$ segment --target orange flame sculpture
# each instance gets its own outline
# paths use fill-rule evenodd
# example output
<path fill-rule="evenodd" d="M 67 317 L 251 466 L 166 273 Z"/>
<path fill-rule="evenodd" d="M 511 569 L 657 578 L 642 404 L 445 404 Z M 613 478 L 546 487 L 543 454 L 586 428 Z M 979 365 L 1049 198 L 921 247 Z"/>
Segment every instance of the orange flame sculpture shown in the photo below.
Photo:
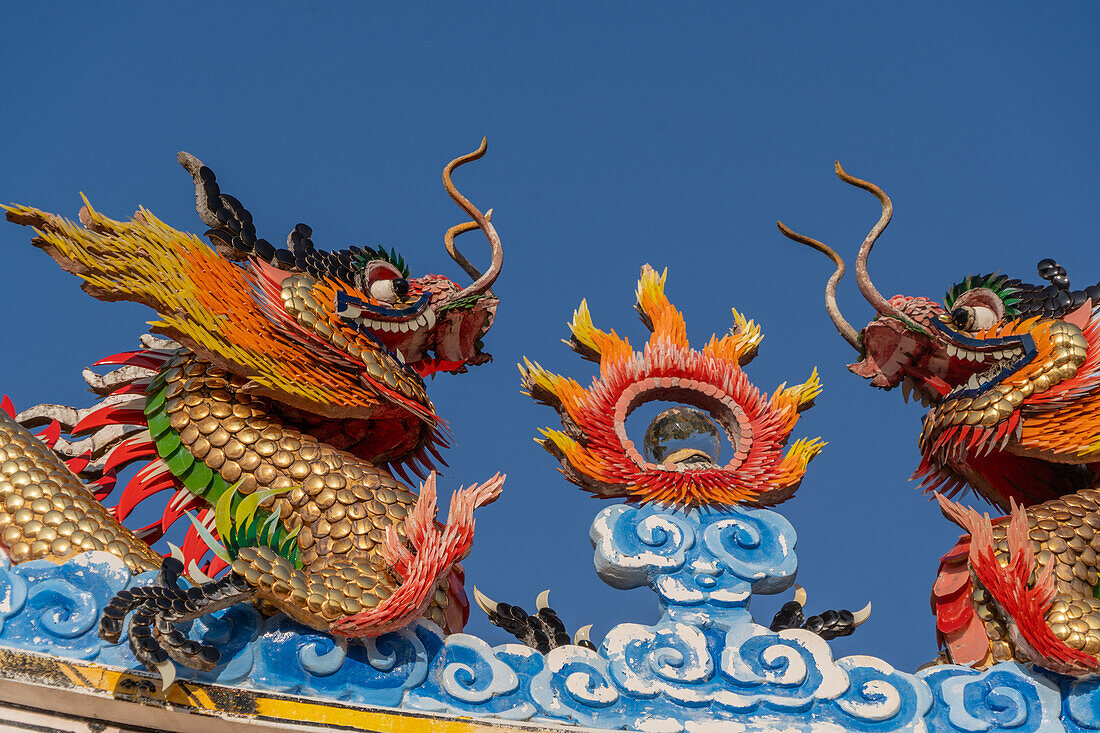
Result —
<path fill-rule="evenodd" d="M 793 496 L 809 463 L 825 444 L 818 438 L 797 440 L 787 448 L 788 440 L 802 410 L 810 406 L 822 389 L 815 369 L 806 382 L 788 388 L 782 383 L 770 398 L 752 385 L 741 368 L 755 356 L 762 337 L 759 326 L 733 309 L 734 327 L 723 338 L 713 337 L 700 351 L 690 348 L 683 315 L 667 300 L 664 290 L 666 276 L 645 265 L 638 284 L 636 310 L 652 333 L 642 352 L 635 351 L 627 339 L 595 328 L 584 300 L 573 315 L 569 345 L 583 357 L 600 363 L 600 374 L 586 390 L 573 379 L 551 373 L 527 360 L 520 367 L 525 392 L 540 402 L 554 407 L 562 418 L 563 430 L 544 429 L 539 443 L 561 461 L 563 474 L 573 483 L 601 498 L 623 497 L 632 503 L 658 503 L 677 508 L 775 505 Z M 687 404 L 709 414 L 727 436 L 734 455 L 723 466 L 694 456 L 684 462 L 665 455 L 658 464 L 644 457 L 625 430 L 628 416 L 638 407 L 653 400 Z"/>

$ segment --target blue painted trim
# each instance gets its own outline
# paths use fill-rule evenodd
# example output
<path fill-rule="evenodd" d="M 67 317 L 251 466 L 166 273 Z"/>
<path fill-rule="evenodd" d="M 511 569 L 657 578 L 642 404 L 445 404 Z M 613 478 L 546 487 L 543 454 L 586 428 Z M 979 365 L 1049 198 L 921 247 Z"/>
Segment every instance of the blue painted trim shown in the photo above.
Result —
<path fill-rule="evenodd" d="M 958 343 L 976 348 L 1004 345 L 1022 345 L 1025 351 L 1023 358 L 1015 364 L 1012 368 L 1003 370 L 996 376 L 977 389 L 964 390 L 950 393 L 952 398 L 974 397 L 982 394 L 1016 373 L 1034 360 L 1038 353 L 1034 340 L 1028 333 L 995 339 L 983 340 L 974 339 L 948 328 L 938 320 L 934 318 L 931 322 L 934 329 Z"/>
<path fill-rule="evenodd" d="M 405 308 L 399 309 L 388 308 L 383 306 L 366 303 L 360 299 L 350 295 L 338 289 L 336 299 L 336 308 L 337 314 L 352 304 L 373 316 L 380 316 L 387 319 L 404 320 L 420 314 L 426 309 L 431 298 L 430 293 L 423 293 L 415 303 Z M 353 323 L 355 319 L 344 319 Z"/>

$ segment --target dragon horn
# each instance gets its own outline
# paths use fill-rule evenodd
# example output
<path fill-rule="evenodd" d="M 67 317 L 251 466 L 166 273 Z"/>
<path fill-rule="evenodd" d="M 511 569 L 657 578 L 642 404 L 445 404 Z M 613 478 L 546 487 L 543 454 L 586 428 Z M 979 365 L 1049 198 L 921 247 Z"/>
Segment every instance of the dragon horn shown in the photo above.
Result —
<path fill-rule="evenodd" d="M 446 302 L 453 302 L 474 295 L 487 293 L 499 275 L 502 267 L 503 253 L 499 237 L 491 222 L 491 212 L 484 214 L 456 189 L 451 179 L 453 171 L 464 164 L 481 158 L 487 150 L 487 139 L 483 138 L 480 147 L 473 152 L 453 160 L 444 168 L 442 176 L 445 189 L 450 196 L 474 220 L 450 228 L 444 236 L 445 247 L 450 255 L 475 281 L 456 295 L 447 298 Z M 491 252 L 491 262 L 489 268 L 482 274 L 455 248 L 454 240 L 457 235 L 480 228 L 489 240 Z"/>
<path fill-rule="evenodd" d="M 891 200 L 879 186 L 847 174 L 838 160 L 835 164 L 836 173 L 842 181 L 870 192 L 880 201 L 882 211 L 879 219 L 869 232 L 860 248 L 856 262 L 857 285 L 865 298 L 879 314 L 895 318 L 921 333 L 928 334 L 927 329 L 914 321 L 888 302 L 875 287 L 867 271 L 867 260 L 875 242 L 889 224 L 893 209 Z M 846 269 L 844 261 L 835 250 L 819 241 L 793 231 L 778 221 L 778 227 L 783 234 L 794 241 L 807 245 L 827 255 L 836 264 L 836 270 L 827 282 L 825 291 L 827 312 L 841 336 L 858 351 L 862 352 L 858 332 L 842 315 L 836 300 L 836 288 Z"/>
<path fill-rule="evenodd" d="M 880 314 L 898 319 L 909 327 L 927 335 L 928 331 L 888 302 L 875 287 L 867 271 L 867 261 L 874 243 L 891 221 L 893 209 L 891 200 L 881 188 L 874 184 L 852 176 L 843 169 L 839 161 L 835 161 L 836 174 L 844 182 L 868 191 L 878 199 L 881 205 L 881 214 L 879 219 L 869 232 L 860 248 L 856 261 L 856 276 L 858 287 L 865 298 Z"/>
<path fill-rule="evenodd" d="M 836 293 L 837 285 L 846 272 L 846 266 L 840 255 L 830 247 L 819 241 L 793 231 L 781 222 L 776 222 L 780 231 L 787 237 L 792 240 L 809 246 L 827 255 L 836 264 L 836 269 L 827 282 L 825 289 L 825 295 L 826 309 L 838 332 L 858 352 L 862 351 L 859 340 L 859 335 L 856 330 L 843 316 L 836 300 Z"/>

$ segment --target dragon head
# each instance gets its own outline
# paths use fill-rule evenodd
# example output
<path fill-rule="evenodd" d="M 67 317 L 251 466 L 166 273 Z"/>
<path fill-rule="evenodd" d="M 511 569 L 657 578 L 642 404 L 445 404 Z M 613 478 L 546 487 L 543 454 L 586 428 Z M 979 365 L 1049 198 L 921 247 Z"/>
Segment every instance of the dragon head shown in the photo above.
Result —
<path fill-rule="evenodd" d="M 235 197 L 222 193 L 212 171 L 189 153 L 179 153 L 178 160 L 194 179 L 198 215 L 210 229 L 205 234 L 212 247 L 190 234 L 175 230 L 141 208 L 130 222 L 114 221 L 93 210 L 87 199 L 79 214 L 81 225 L 30 207 L 7 206 L 7 219 L 39 230 L 34 242 L 66 269 L 82 278 L 85 291 L 102 300 L 132 300 L 152 307 L 159 316 L 152 329 L 179 342 L 204 359 L 245 380 L 243 391 L 266 399 L 302 429 L 317 430 L 322 423 L 343 422 L 335 443 L 369 460 L 390 463 L 445 442 L 443 425 L 426 393 L 423 378 L 438 371 L 458 372 L 491 359 L 482 349 L 482 338 L 492 325 L 498 301 L 490 289 L 502 269 L 502 245 L 490 219 L 456 189 L 450 177 L 456 168 L 485 154 L 485 140 L 478 149 L 449 163 L 442 172 L 446 191 L 472 219 L 449 229 L 443 238 L 448 252 L 475 281 L 464 288 L 444 276 L 411 277 L 402 256 L 379 247 L 355 246 L 332 252 L 315 248 L 310 227 L 298 223 L 282 249 L 257 236 L 250 212 Z M 482 274 L 455 248 L 455 236 L 479 228 L 491 244 L 491 264 Z"/>
<path fill-rule="evenodd" d="M 867 273 L 867 262 L 872 246 L 891 220 L 891 200 L 879 187 L 848 175 L 837 163 L 838 177 L 877 196 L 883 213 L 866 238 L 856 259 L 857 284 L 878 315 L 858 333 L 841 314 L 835 298 L 837 284 L 846 270 L 842 258 L 828 246 L 778 225 L 785 236 L 824 252 L 837 266 L 826 287 L 826 307 L 837 330 L 861 356 L 849 369 L 885 391 L 900 386 L 906 401 L 913 396 L 929 408 L 920 439 L 922 462 L 915 475 L 929 491 L 941 489 L 950 496 L 966 486 L 1007 512 L 1012 499 L 1027 506 L 1090 486 L 1096 468 L 1100 468 L 1097 405 L 1100 395 L 1100 323 L 1095 306 L 1100 304 L 1100 285 L 1072 291 L 1065 269 L 1047 258 L 1037 266 L 1045 285 L 1033 285 L 999 274 L 970 276 L 948 289 L 942 304 L 928 298 L 903 296 L 884 299 Z"/>

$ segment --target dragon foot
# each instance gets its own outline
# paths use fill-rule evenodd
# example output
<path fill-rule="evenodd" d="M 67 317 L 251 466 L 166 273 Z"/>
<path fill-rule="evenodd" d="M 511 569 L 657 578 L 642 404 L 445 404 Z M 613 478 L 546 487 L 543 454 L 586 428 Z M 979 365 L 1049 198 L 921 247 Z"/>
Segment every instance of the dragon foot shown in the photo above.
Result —
<path fill-rule="evenodd" d="M 776 632 L 789 629 L 805 629 L 827 640 L 852 634 L 854 630 L 869 618 L 871 610 L 870 602 L 862 609 L 854 613 L 847 610 L 830 610 L 808 617 L 804 617 L 804 608 L 807 598 L 805 590 L 797 584 L 795 599 L 784 604 L 775 615 L 769 629 Z"/>
<path fill-rule="evenodd" d="M 579 628 L 571 641 L 563 623 L 556 612 L 549 606 L 549 590 L 544 591 L 538 595 L 536 602 L 537 613 L 531 616 L 521 607 L 493 600 L 474 587 L 475 601 L 486 614 L 493 625 L 500 627 L 526 645 L 543 654 L 555 648 L 571 644 L 596 649 L 588 637 L 591 625 Z"/>
<path fill-rule="evenodd" d="M 235 573 L 229 573 L 220 579 L 186 589 L 180 587 L 178 581 L 184 565 L 176 558 L 166 558 L 153 586 L 121 590 L 105 607 L 99 623 L 99 637 L 110 643 L 117 643 L 122 635 L 124 617 L 132 613 L 127 635 L 130 647 L 136 658 L 151 670 L 161 672 L 166 688 L 174 678 L 175 670 L 169 659 L 196 670 L 209 670 L 217 665 L 220 655 L 216 648 L 187 638 L 175 626 L 252 598 L 254 592 L 243 577 Z"/>

